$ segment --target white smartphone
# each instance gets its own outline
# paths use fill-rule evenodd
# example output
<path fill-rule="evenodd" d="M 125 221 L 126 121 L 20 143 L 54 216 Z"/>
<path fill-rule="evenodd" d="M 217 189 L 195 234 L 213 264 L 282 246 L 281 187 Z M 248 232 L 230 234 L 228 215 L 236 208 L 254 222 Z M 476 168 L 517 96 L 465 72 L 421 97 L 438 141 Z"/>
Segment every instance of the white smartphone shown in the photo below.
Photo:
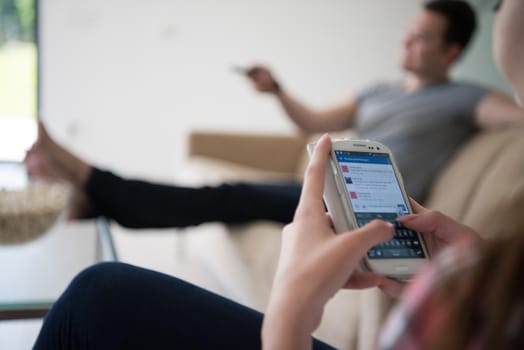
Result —
<path fill-rule="evenodd" d="M 326 168 L 324 191 L 324 202 L 330 214 L 337 233 L 347 232 L 363 226 L 374 219 L 384 220 L 394 223 L 396 228 L 394 238 L 370 249 L 360 265 L 361 270 L 372 271 L 397 279 L 405 280 L 410 278 L 428 258 L 427 250 L 420 234 L 404 227 L 394 220 L 398 217 L 412 212 L 409 199 L 404 189 L 403 182 L 391 152 L 386 146 L 378 142 L 366 140 L 346 139 L 333 139 L 330 159 Z M 307 146 L 310 154 L 314 147 L 314 143 Z"/>

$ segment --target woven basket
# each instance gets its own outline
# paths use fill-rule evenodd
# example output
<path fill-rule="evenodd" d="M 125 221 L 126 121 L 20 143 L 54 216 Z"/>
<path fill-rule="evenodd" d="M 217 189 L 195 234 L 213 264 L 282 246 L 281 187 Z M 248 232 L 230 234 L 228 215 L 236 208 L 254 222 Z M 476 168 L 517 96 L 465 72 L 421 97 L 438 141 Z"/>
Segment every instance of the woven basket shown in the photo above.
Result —
<path fill-rule="evenodd" d="M 70 189 L 64 184 L 32 183 L 25 188 L 18 190 L 10 190 L 0 189 L 0 244 L 21 244 L 36 239 L 48 231 L 57 221 L 61 217 L 65 216 L 65 212 L 68 205 Z"/>

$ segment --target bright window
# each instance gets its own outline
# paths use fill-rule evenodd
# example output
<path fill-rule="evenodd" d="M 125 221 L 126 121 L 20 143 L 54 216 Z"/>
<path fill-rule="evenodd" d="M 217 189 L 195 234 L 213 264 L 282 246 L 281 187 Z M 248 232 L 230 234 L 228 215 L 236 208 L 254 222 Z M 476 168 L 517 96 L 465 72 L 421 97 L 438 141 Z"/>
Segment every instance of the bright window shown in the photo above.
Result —
<path fill-rule="evenodd" d="M 38 99 L 38 66 L 37 33 L 37 0 L 0 0 L 0 161 L 19 161 L 23 159 L 26 150 L 36 138 L 36 119 Z"/>

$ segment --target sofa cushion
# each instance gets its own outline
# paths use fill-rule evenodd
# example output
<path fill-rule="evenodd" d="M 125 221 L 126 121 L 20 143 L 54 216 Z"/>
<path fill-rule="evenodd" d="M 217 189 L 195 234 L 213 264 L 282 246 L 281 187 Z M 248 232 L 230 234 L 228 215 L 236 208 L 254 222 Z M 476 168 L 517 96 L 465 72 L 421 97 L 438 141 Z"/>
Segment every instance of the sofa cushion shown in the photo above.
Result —
<path fill-rule="evenodd" d="M 472 227 L 484 237 L 495 237 L 505 234 L 516 233 L 524 227 L 524 216 L 522 212 L 524 201 L 524 128 L 515 128 L 482 132 L 464 145 L 437 178 L 425 206 L 439 210 Z"/>
<path fill-rule="evenodd" d="M 301 159 L 307 140 L 305 136 L 300 134 L 283 134 L 279 135 L 264 133 L 234 133 L 203 131 L 193 131 L 189 136 L 189 157 L 199 156 L 211 158 L 241 165 L 262 171 L 292 173 L 296 171 L 298 161 Z"/>
<path fill-rule="evenodd" d="M 193 156 L 186 161 L 183 167 L 178 170 L 175 179 L 175 183 L 190 186 L 215 185 L 227 182 L 282 182 L 296 181 L 297 179 L 295 172 L 284 172 L 255 169 L 251 167 L 223 160 L 206 157 L 197 156 Z"/>

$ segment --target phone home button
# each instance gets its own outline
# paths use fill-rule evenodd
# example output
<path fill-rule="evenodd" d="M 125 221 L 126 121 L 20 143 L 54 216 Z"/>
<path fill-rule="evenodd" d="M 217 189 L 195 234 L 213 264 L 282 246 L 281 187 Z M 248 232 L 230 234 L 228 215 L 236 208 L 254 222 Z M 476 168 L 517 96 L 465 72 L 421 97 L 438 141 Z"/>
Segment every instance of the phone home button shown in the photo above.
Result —
<path fill-rule="evenodd" d="M 408 270 L 408 266 L 402 265 L 394 265 L 393 267 L 395 272 L 407 272 Z"/>

